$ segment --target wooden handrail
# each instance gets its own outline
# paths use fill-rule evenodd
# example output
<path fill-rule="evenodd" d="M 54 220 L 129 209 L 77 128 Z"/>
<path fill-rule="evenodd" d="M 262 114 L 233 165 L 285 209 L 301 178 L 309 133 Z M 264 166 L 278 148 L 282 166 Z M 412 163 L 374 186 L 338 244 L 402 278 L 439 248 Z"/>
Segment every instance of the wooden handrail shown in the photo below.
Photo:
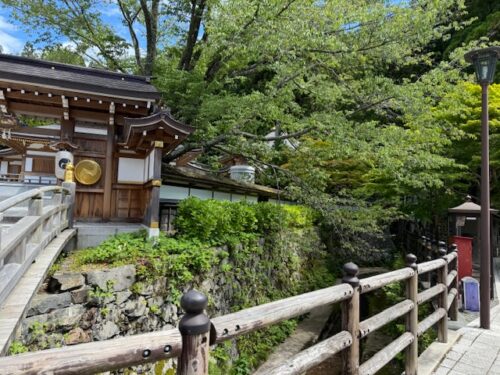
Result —
<path fill-rule="evenodd" d="M 0 359 L 0 367 L 2 375 L 13 374 L 24 374 L 28 375 L 47 374 L 92 374 L 161 360 L 180 356 L 181 350 L 181 336 L 177 328 L 166 331 L 155 332 L 127 337 L 123 337 L 105 341 L 86 343 L 62 348 L 52 349 L 6 357 Z"/>
<path fill-rule="evenodd" d="M 311 311 L 318 307 L 331 304 L 349 299 L 353 293 L 353 289 L 350 285 L 344 284 L 340 284 L 335 286 L 292 297 L 242 310 L 238 312 L 226 315 L 212 319 L 212 323 L 215 329 L 217 336 L 217 343 L 222 342 L 233 338 L 280 322 L 284 320 L 293 318 L 302 315 Z"/>
<path fill-rule="evenodd" d="M 411 300 L 405 300 L 393 306 L 388 308 L 372 317 L 361 322 L 359 328 L 359 338 L 363 338 L 367 336 L 367 335 L 389 323 L 406 314 L 414 308 L 414 304 Z"/>
<path fill-rule="evenodd" d="M 447 281 L 447 285 L 449 288 L 452 283 L 453 283 L 457 276 L 457 272 L 455 269 L 448 274 Z"/>
<path fill-rule="evenodd" d="M 443 259 L 437 259 L 423 263 L 418 264 L 418 273 L 419 275 L 427 273 L 431 271 L 436 270 L 443 267 L 443 266 L 447 264 L 447 262 Z"/>
<path fill-rule="evenodd" d="M 445 292 L 445 286 L 442 284 L 438 284 L 436 285 L 423 291 L 418 294 L 418 304 L 420 305 L 435 297 L 441 293 Z"/>
<path fill-rule="evenodd" d="M 359 371 L 359 375 L 373 375 L 393 359 L 396 355 L 402 351 L 416 339 L 412 333 L 406 332 L 399 337 L 383 349 L 378 352 L 368 360 L 360 366 Z"/>
<path fill-rule="evenodd" d="M 447 318 L 447 313 L 456 302 L 458 294 L 456 287 L 448 290 L 448 281 L 456 278 L 456 267 L 447 273 L 448 264 L 457 256 L 453 255 L 418 264 L 409 255 L 408 267 L 361 280 L 357 279 L 357 266 L 350 264 L 345 266 L 346 275 L 342 284 L 269 303 L 212 319 L 211 343 L 220 343 L 288 319 L 302 315 L 320 306 L 336 303 L 342 303 L 342 332 L 301 352 L 268 373 L 272 375 L 285 374 L 289 375 L 302 373 L 320 363 L 333 354 L 341 352 L 343 356 L 344 375 L 373 374 L 385 365 L 399 353 L 406 349 L 406 367 L 408 375 L 417 375 L 418 337 L 433 326 Z M 181 342 L 181 334 L 176 330 L 139 335 L 106 341 L 48 350 L 0 359 L 0 366 L 4 374 L 33 374 L 43 372 L 73 374 L 83 374 L 111 370 L 163 359 L 182 356 L 182 363 L 195 363 L 196 358 L 207 359 L 207 350 L 195 350 L 196 345 L 207 345 L 206 327 L 201 330 L 190 330 L 184 327 Z M 359 323 L 359 295 L 375 290 L 392 283 L 401 281 L 407 282 L 406 299 Z M 365 362 L 360 364 L 359 351 L 359 340 L 383 326 L 406 314 L 407 318 L 406 332 Z M 437 285 L 418 293 L 417 286 L 419 271 L 426 272 L 436 271 L 441 274 Z M 439 298 L 439 308 L 419 323 L 418 318 L 418 305 L 433 298 Z M 203 312 L 190 312 L 190 321 L 204 321 Z M 178 368 L 178 375 L 189 375 L 188 367 L 183 365 Z M 446 340 L 446 334 L 440 331 L 439 337 Z M 208 375 L 204 369 L 199 375 Z M 191 343 L 184 348 L 182 342 Z"/>
<path fill-rule="evenodd" d="M 408 279 L 413 276 L 415 271 L 410 268 L 404 268 L 398 270 L 378 275 L 360 280 L 360 293 L 366 293 L 381 288 L 387 285 L 395 282 L 402 281 Z"/>
<path fill-rule="evenodd" d="M 437 323 L 442 319 L 446 317 L 447 313 L 445 309 L 441 308 L 439 308 L 428 316 L 423 321 L 419 323 L 418 328 L 418 336 L 420 336 Z"/>
<path fill-rule="evenodd" d="M 456 300 L 458 294 L 458 290 L 454 288 L 453 288 L 449 290 L 447 301 L 447 308 L 449 311 L 452 305 Z"/>
<path fill-rule="evenodd" d="M 268 371 L 266 375 L 297 375 L 302 374 L 308 370 L 320 364 L 332 356 L 349 347 L 352 343 L 352 338 L 349 332 L 343 331 L 299 353 L 284 363 L 277 367 Z"/>

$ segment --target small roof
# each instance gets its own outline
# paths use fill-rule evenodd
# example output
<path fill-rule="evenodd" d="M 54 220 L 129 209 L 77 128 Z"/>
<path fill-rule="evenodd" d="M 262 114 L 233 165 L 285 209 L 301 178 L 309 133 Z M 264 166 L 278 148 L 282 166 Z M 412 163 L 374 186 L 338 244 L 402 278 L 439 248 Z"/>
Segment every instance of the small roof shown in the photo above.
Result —
<path fill-rule="evenodd" d="M 466 198 L 466 202 L 463 203 L 458 206 L 451 208 L 448 209 L 448 212 L 458 214 L 466 214 L 479 215 L 481 212 L 481 206 L 473 202 L 472 201 L 472 197 L 468 195 Z M 498 212 L 498 210 L 490 208 L 490 212 L 494 213 Z"/>
<path fill-rule="evenodd" d="M 226 177 L 216 176 L 204 171 L 197 170 L 191 167 L 175 166 L 163 163 L 162 168 L 162 173 L 165 183 L 181 183 L 190 186 L 208 186 L 237 191 L 245 193 L 254 193 L 273 198 L 284 194 L 280 190 L 260 185 L 244 182 L 236 181 Z"/>
<path fill-rule="evenodd" d="M 160 94 L 150 82 L 150 77 L 125 74 L 104 70 L 79 66 L 46 61 L 42 60 L 4 54 L 0 54 L 0 80 L 5 81 L 33 84 L 54 89 L 67 90 L 73 90 L 78 92 L 93 93 L 108 96 L 116 96 L 124 98 L 149 100 L 156 100 L 160 98 Z"/>
<path fill-rule="evenodd" d="M 148 133 L 155 140 L 161 140 L 168 141 L 169 145 L 169 150 L 173 149 L 185 139 L 190 134 L 194 132 L 195 128 L 175 120 L 168 109 L 157 112 L 147 117 L 137 118 L 125 118 L 125 123 L 119 144 L 130 148 L 137 149 L 143 142 L 148 140 Z"/>

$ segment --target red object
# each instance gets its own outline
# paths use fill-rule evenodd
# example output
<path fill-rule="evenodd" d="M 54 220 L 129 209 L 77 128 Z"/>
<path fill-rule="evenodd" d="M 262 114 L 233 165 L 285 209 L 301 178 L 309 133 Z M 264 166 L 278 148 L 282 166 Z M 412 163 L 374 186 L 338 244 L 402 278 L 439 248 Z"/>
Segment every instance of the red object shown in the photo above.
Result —
<path fill-rule="evenodd" d="M 451 243 L 456 243 L 458 250 L 458 274 L 459 280 L 467 276 L 472 277 L 472 248 L 473 238 L 467 237 L 455 236 L 450 237 Z"/>

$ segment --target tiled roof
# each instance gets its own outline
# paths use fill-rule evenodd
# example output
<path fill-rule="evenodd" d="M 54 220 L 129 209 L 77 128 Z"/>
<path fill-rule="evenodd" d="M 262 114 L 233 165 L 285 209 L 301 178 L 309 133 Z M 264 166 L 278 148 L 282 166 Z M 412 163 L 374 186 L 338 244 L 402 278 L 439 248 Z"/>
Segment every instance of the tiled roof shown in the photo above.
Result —
<path fill-rule="evenodd" d="M 155 100 L 160 98 L 160 94 L 150 82 L 149 77 L 131 75 L 104 70 L 73 65 L 50 62 L 36 59 L 0 54 L 0 81 L 23 82 L 57 89 L 99 94 L 107 96 L 114 96 L 137 99 Z"/>

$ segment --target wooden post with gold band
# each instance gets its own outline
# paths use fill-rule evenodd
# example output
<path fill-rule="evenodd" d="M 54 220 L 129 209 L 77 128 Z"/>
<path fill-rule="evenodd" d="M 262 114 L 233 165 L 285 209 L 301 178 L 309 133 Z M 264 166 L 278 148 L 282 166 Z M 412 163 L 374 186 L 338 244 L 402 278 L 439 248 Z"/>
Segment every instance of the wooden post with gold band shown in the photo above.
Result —
<path fill-rule="evenodd" d="M 113 156 L 115 144 L 115 128 L 113 124 L 109 124 L 107 128 L 106 155 L 105 163 L 104 180 L 103 203 L 103 220 L 109 220 L 112 215 L 112 203 L 111 205 L 112 197 L 113 171 Z"/>
<path fill-rule="evenodd" d="M 162 141 L 155 141 L 154 144 L 153 155 L 154 165 L 153 174 L 153 178 L 151 182 L 151 191 L 149 209 L 149 236 L 150 238 L 159 236 L 160 228 L 159 230 L 160 210 L 160 197 L 161 179 L 161 175 L 162 153 L 164 145 Z"/>

